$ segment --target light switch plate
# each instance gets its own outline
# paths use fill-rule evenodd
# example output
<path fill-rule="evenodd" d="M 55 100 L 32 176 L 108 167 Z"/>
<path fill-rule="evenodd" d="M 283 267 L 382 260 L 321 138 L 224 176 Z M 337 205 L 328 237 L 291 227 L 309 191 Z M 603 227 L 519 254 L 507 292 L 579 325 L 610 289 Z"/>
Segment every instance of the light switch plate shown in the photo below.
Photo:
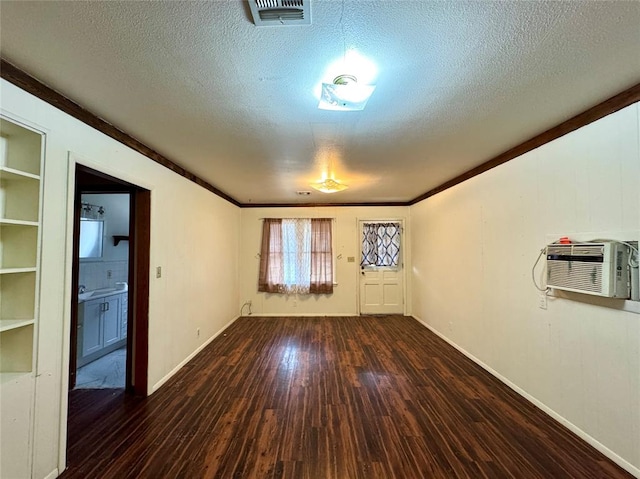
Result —
<path fill-rule="evenodd" d="M 348 257 L 347 258 L 347 262 L 350 263 L 356 262 L 355 261 L 355 257 L 350 257 L 352 256 Z"/>
<path fill-rule="evenodd" d="M 162 271 L 161 266 L 158 266 L 156 269 L 156 278 L 161 278 L 162 274 Z"/>

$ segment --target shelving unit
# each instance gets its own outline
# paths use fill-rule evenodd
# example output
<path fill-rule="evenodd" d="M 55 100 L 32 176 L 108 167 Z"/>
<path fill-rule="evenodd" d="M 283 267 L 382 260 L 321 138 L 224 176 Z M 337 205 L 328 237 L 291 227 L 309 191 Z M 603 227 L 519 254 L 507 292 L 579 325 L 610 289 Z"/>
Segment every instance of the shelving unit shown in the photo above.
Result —
<path fill-rule="evenodd" d="M 14 123 L 4 118 L 0 118 L 0 374 L 33 372 L 35 331 L 38 318 L 38 290 L 41 186 L 43 140 L 41 134 Z"/>

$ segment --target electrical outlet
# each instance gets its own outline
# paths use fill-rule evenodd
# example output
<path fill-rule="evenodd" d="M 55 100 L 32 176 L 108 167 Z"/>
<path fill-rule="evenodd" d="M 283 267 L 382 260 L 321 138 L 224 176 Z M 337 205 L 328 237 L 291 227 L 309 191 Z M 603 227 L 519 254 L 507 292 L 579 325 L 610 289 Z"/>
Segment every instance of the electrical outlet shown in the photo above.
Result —
<path fill-rule="evenodd" d="M 293 302 L 293 307 L 296 308 L 297 306 L 297 302 L 295 299 Z"/>
<path fill-rule="evenodd" d="M 347 257 L 347 262 L 350 263 L 354 263 L 355 261 L 355 257 L 351 256 Z"/>
<path fill-rule="evenodd" d="M 112 270 L 107 270 L 107 279 L 111 279 L 112 277 Z"/>
<path fill-rule="evenodd" d="M 156 269 L 156 278 L 161 278 L 162 274 L 162 271 L 161 266 L 158 266 Z"/>
<path fill-rule="evenodd" d="M 546 292 L 541 292 L 539 296 L 539 308 L 545 310 L 547 309 L 547 296 Z"/>

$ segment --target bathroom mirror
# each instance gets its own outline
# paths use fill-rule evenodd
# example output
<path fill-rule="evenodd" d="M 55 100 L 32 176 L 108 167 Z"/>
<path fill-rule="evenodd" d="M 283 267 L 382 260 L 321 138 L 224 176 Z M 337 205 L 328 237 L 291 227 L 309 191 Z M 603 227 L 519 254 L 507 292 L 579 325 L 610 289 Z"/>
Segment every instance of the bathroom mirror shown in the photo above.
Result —
<path fill-rule="evenodd" d="M 80 250 L 79 255 L 80 259 L 95 258 L 102 258 L 103 252 L 104 220 L 87 219 L 82 218 L 80 222 Z"/>

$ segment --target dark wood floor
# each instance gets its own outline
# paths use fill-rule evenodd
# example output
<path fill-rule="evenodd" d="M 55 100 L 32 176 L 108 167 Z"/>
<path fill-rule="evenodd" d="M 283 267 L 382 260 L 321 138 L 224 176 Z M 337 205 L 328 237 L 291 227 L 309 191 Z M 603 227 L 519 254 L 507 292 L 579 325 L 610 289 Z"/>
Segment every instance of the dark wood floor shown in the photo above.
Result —
<path fill-rule="evenodd" d="M 345 479 L 358 478 L 529 478 L 631 478 L 631 476 L 409 317 L 377 317 L 311 318 L 240 318 L 151 397 L 141 401 L 113 391 L 72 391 L 70 401 L 68 468 L 61 478 L 274 478 Z"/>

